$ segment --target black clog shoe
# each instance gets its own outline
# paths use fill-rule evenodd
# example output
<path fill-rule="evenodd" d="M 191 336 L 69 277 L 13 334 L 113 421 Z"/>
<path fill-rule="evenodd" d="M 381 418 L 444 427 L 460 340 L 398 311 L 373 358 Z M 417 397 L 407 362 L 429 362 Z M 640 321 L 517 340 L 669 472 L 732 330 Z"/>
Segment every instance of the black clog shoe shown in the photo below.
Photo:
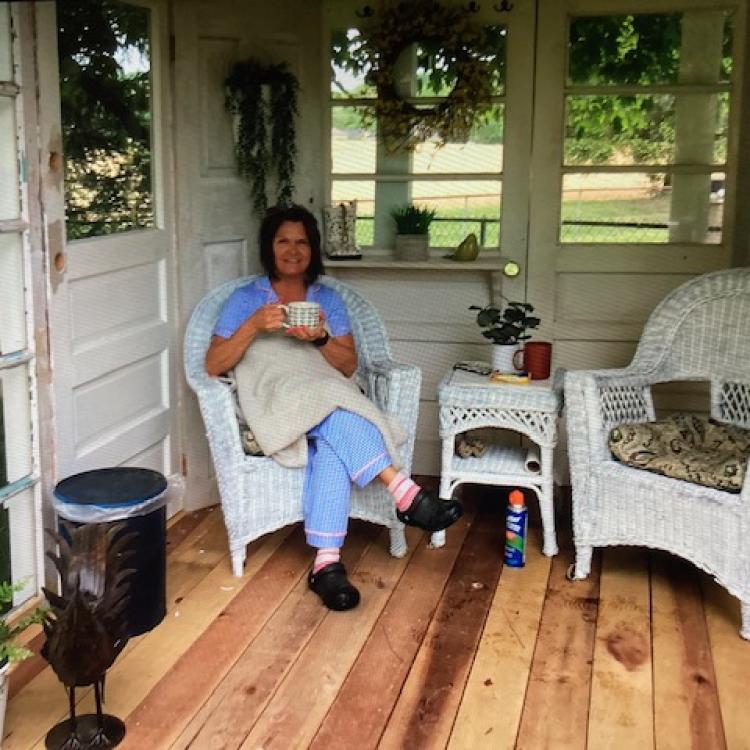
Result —
<path fill-rule="evenodd" d="M 436 497 L 433 493 L 425 489 L 421 489 L 412 502 L 408 509 L 404 511 L 397 510 L 396 515 L 401 522 L 407 525 L 415 526 L 430 532 L 440 531 L 450 526 L 463 515 L 463 506 L 459 501 L 452 499 L 446 501 Z"/>
<path fill-rule="evenodd" d="M 308 577 L 308 587 L 317 594 L 329 609 L 337 611 L 344 611 L 354 608 L 360 601 L 360 593 L 348 580 L 344 566 L 339 562 L 328 564 L 315 573 L 311 571 Z"/>

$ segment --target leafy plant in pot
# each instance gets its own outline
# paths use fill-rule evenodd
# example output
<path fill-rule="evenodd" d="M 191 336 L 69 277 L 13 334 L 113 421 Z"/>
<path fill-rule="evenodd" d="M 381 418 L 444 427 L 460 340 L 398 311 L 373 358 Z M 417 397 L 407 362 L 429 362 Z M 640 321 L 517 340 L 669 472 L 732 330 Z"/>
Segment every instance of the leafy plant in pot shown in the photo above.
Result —
<path fill-rule="evenodd" d="M 534 310 L 533 306 L 528 303 L 505 300 L 507 304 L 503 308 L 492 304 L 484 307 L 470 305 L 469 310 L 477 310 L 476 322 L 482 330 L 482 335 L 493 343 L 492 352 L 492 368 L 498 372 L 511 373 L 517 370 L 514 360 L 518 351 L 522 349 L 523 341 L 532 337 L 526 331 L 539 327 L 540 319 L 531 315 Z"/>
<path fill-rule="evenodd" d="M 16 644 L 15 639 L 31 625 L 41 623 L 45 615 L 45 610 L 37 607 L 34 611 L 10 624 L 4 615 L 0 615 L 0 742 L 2 742 L 8 687 L 8 670 L 11 663 L 22 661 L 33 655 L 31 651 Z M 4 581 L 0 586 L 0 612 L 12 603 L 13 594 L 24 587 L 24 582 L 13 584 Z"/>
<path fill-rule="evenodd" d="M 429 256 L 428 248 L 429 240 L 428 235 L 429 227 L 436 215 L 436 209 L 421 208 L 412 204 L 406 204 L 405 206 L 392 210 L 391 215 L 396 224 L 397 232 L 395 240 L 395 256 L 398 260 L 413 261 L 427 260 Z"/>

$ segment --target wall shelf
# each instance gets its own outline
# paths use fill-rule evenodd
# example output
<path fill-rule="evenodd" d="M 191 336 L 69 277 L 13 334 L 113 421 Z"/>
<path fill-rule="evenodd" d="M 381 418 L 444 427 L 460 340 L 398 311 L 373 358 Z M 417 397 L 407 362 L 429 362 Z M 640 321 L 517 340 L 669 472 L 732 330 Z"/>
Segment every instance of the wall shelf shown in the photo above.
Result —
<path fill-rule="evenodd" d="M 382 252 L 364 252 L 361 260 L 336 260 L 329 258 L 324 259 L 327 269 L 332 271 L 337 268 L 356 269 L 374 269 L 395 270 L 402 269 L 448 271 L 480 271 L 501 272 L 503 265 L 509 260 L 496 252 L 481 252 L 479 256 L 475 261 L 465 262 L 454 261 L 441 256 L 435 256 L 423 261 L 406 261 L 396 260 L 392 253 Z"/>
<path fill-rule="evenodd" d="M 500 301 L 503 276 L 502 268 L 509 259 L 503 256 L 497 251 L 482 251 L 476 261 L 464 262 L 453 261 L 442 256 L 447 252 L 443 250 L 424 261 L 406 261 L 396 260 L 392 252 L 381 250 L 365 250 L 361 260 L 336 260 L 324 258 L 327 273 L 335 274 L 337 269 L 346 270 L 369 270 L 430 271 L 455 273 L 460 272 L 488 273 L 490 277 L 491 300 L 496 304 Z"/>

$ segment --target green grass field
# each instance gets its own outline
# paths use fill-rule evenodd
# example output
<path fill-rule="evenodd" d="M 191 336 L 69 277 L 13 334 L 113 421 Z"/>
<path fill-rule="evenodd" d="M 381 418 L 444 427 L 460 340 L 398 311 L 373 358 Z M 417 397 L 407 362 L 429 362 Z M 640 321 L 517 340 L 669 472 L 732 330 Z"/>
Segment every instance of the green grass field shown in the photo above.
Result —
<path fill-rule="evenodd" d="M 562 221 L 585 221 L 610 222 L 611 226 L 562 225 L 561 230 L 561 243 L 663 243 L 668 241 L 668 230 L 659 228 L 644 228 L 614 225 L 628 223 L 666 223 L 669 215 L 669 196 L 662 195 L 652 198 L 633 200 L 569 200 L 562 203 Z M 437 218 L 450 220 L 434 222 L 430 229 L 430 245 L 440 247 L 454 247 L 470 232 L 481 235 L 481 219 L 485 220 L 484 247 L 498 247 L 500 216 L 495 204 L 484 206 L 445 208 L 437 208 Z M 373 244 L 373 218 L 362 216 L 357 221 L 357 238 L 360 245 L 368 246 Z"/>

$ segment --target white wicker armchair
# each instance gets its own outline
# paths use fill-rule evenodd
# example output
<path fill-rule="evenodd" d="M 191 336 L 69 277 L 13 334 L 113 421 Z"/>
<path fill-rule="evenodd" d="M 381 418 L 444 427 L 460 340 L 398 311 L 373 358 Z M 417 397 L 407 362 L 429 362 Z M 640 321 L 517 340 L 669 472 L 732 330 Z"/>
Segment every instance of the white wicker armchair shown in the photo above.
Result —
<path fill-rule="evenodd" d="M 750 639 L 750 474 L 738 495 L 629 467 L 612 459 L 606 440 L 612 427 L 626 422 L 655 420 L 650 386 L 659 382 L 697 380 L 710 382 L 711 417 L 750 429 L 750 267 L 710 273 L 687 282 L 662 300 L 649 318 L 632 363 L 627 368 L 595 371 L 573 371 L 566 373 L 565 390 L 573 503 L 573 522 L 576 557 L 574 578 L 584 578 L 589 574 L 593 547 L 612 545 L 641 545 L 666 550 L 686 559 L 706 571 L 741 602 L 741 636 Z"/>
<path fill-rule="evenodd" d="M 231 555 L 233 573 L 241 577 L 246 554 L 246 544 L 262 535 L 302 519 L 302 495 L 304 469 L 291 469 L 280 466 L 271 458 L 246 455 L 243 450 L 230 387 L 205 372 L 205 356 L 216 320 L 225 301 L 234 290 L 257 277 L 245 277 L 224 284 L 208 294 L 194 310 L 187 327 L 184 345 L 186 379 L 197 395 L 215 468 Z M 349 286 L 325 276 L 320 281 L 336 290 L 346 303 L 351 321 L 359 359 L 359 379 L 368 396 L 385 412 L 396 415 L 409 437 L 401 447 L 401 465 L 407 473 L 411 471 L 422 373 L 415 367 L 395 363 L 392 358 L 383 322 L 373 306 Z M 362 489 L 353 488 L 350 516 L 382 524 L 390 529 L 390 552 L 396 557 L 406 553 L 404 527 L 396 518 L 393 500 L 380 482 L 374 482 Z"/>

